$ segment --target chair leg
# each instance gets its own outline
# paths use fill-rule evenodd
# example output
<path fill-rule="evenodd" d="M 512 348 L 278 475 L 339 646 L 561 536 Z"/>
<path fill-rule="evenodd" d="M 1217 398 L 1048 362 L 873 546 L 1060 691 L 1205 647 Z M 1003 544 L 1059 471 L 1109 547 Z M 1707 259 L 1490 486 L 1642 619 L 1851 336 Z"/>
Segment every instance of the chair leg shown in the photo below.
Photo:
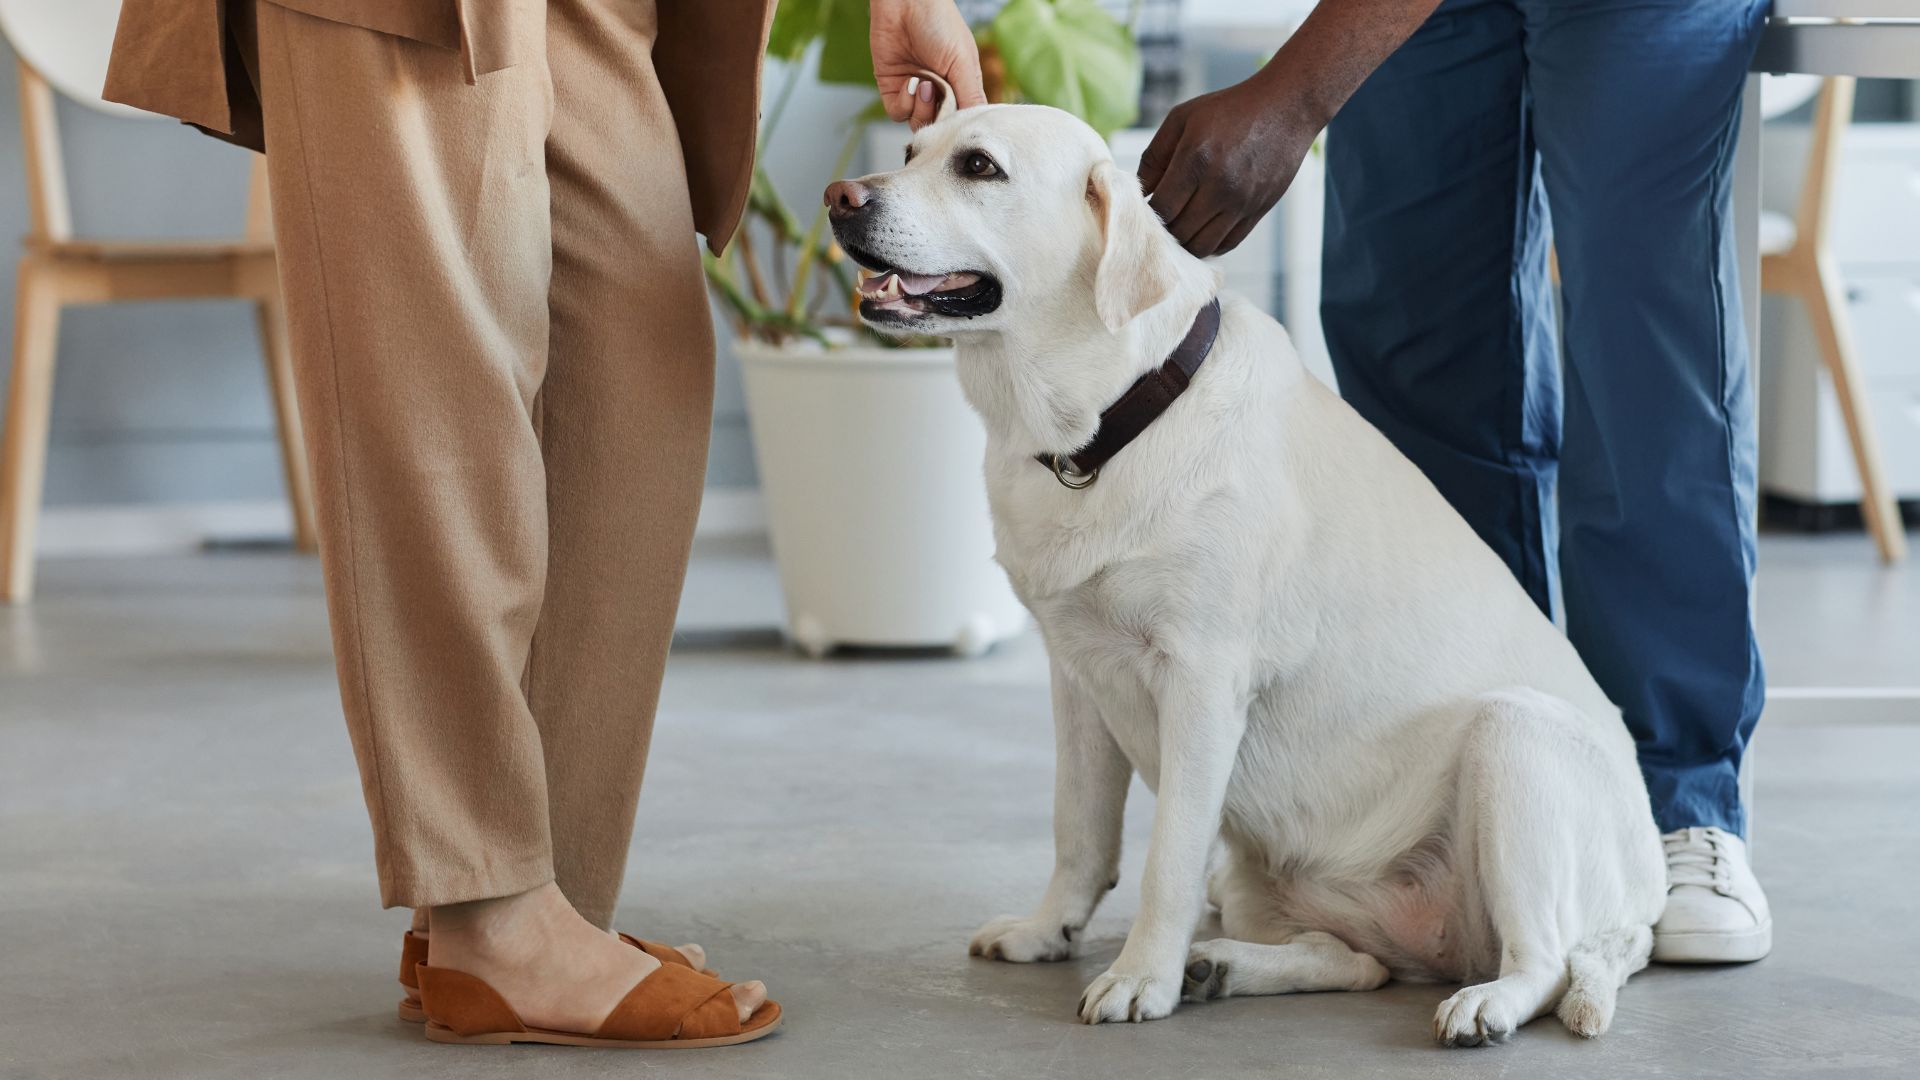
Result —
<path fill-rule="evenodd" d="M 30 600 L 34 583 L 35 538 L 44 478 L 60 308 L 57 272 L 31 259 L 23 260 L 18 273 L 14 352 L 3 440 L 0 440 L 0 604 Z"/>
<path fill-rule="evenodd" d="M 313 493 L 301 422 L 297 406 L 290 345 L 282 306 L 276 290 L 269 298 L 256 301 L 256 314 L 270 390 L 274 406 L 286 489 L 292 515 L 294 547 L 301 551 L 315 551 L 318 544 Z"/>
<path fill-rule="evenodd" d="M 1815 257 L 1801 277 L 1801 294 L 1826 368 L 1831 379 L 1847 431 L 1863 491 L 1862 506 L 1865 523 L 1874 540 L 1883 563 L 1891 565 L 1902 562 L 1906 552 L 1904 530 L 1898 505 L 1886 481 L 1870 409 L 1855 360 L 1843 286 L 1836 268 L 1825 258 Z"/>

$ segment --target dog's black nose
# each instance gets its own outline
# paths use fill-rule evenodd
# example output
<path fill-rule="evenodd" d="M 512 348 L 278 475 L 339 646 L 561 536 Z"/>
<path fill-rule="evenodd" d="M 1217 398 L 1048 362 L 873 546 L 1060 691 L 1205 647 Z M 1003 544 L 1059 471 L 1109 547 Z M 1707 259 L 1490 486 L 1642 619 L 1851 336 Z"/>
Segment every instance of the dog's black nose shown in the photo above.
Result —
<path fill-rule="evenodd" d="M 873 193 L 871 188 L 857 180 L 840 180 L 832 183 L 826 188 L 824 200 L 833 219 L 846 219 L 859 216 L 872 201 Z"/>

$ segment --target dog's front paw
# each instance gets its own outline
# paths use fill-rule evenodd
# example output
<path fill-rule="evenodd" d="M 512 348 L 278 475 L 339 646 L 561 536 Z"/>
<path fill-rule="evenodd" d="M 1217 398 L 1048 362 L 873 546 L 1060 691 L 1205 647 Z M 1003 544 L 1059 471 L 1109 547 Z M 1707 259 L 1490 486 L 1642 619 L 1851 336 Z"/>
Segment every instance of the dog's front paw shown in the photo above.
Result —
<path fill-rule="evenodd" d="M 975 934 L 969 945 L 970 955 L 1017 963 L 1061 961 L 1071 957 L 1074 949 L 1073 928 L 1053 920 L 1045 920 L 1037 917 L 1003 916 L 990 921 Z"/>
<path fill-rule="evenodd" d="M 1093 1024 L 1124 1021 L 1133 1022 L 1163 1018 L 1169 1015 L 1178 1003 L 1181 987 L 1178 980 L 1121 974 L 1110 970 L 1092 982 L 1083 995 L 1079 1008 L 1079 1016 L 1083 1023 Z"/>
<path fill-rule="evenodd" d="M 1473 1047 L 1507 1042 L 1520 1024 L 1531 1018 L 1525 1014 L 1524 999 L 1499 981 L 1464 987 L 1438 1006 L 1433 1024 L 1435 1039 L 1444 1045 L 1454 1047 Z"/>

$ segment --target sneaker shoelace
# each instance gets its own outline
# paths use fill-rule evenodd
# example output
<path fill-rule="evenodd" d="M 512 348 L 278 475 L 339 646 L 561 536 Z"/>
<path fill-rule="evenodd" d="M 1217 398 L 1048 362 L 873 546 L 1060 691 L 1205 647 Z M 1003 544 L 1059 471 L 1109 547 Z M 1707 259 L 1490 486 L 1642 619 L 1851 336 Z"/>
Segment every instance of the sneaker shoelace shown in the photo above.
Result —
<path fill-rule="evenodd" d="M 1731 884 L 1730 866 L 1726 857 L 1722 831 L 1715 827 L 1691 827 L 1664 834 L 1663 840 L 1669 871 L 1669 888 L 1687 885 L 1708 887 L 1724 895 L 1730 894 Z"/>

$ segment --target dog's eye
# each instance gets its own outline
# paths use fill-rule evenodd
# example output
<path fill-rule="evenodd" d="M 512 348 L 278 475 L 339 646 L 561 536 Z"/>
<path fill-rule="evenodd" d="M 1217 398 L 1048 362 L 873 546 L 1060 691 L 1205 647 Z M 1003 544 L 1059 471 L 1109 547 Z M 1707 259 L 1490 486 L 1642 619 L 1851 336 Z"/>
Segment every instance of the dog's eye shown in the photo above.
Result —
<path fill-rule="evenodd" d="M 992 178 L 1002 175 L 1000 169 L 990 156 L 981 151 L 973 151 L 966 154 L 961 160 L 961 170 L 964 175 L 977 178 Z"/>

